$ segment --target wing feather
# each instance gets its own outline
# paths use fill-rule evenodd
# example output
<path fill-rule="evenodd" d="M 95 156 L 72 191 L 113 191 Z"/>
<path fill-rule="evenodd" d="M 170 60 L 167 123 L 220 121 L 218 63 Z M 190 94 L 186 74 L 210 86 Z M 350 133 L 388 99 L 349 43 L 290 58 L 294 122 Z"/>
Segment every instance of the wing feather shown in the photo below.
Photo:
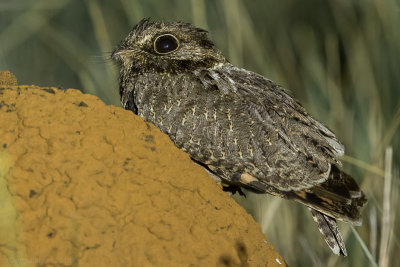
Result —
<path fill-rule="evenodd" d="M 300 103 L 294 99 L 281 87 L 260 75 L 228 64 L 224 64 L 211 70 L 198 71 L 197 75 L 206 87 L 217 87 L 221 94 L 233 95 L 235 103 L 231 106 L 232 111 L 242 115 L 242 119 L 246 121 L 248 129 L 255 129 L 250 135 L 259 135 L 242 139 L 243 146 L 251 146 L 253 151 L 257 151 L 254 156 L 246 158 L 256 167 L 245 170 L 262 181 L 283 191 L 302 190 L 324 182 L 328 179 L 331 164 L 340 164 L 338 159 L 344 152 L 344 147 L 336 138 L 334 133 L 307 113 Z"/>

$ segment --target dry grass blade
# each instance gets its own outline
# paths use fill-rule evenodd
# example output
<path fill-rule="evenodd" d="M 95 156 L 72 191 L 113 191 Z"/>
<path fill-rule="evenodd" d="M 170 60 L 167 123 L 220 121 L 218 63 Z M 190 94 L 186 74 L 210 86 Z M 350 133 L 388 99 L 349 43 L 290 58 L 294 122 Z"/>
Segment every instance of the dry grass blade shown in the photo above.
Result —
<path fill-rule="evenodd" d="M 378 265 L 375 261 L 372 255 L 368 249 L 368 248 L 363 240 L 358 233 L 354 227 L 354 226 L 351 225 L 350 227 L 355 236 L 357 240 L 360 244 L 368 259 L 369 259 L 369 263 L 374 267 L 378 267 Z"/>
<path fill-rule="evenodd" d="M 394 136 L 398 133 L 398 130 L 400 126 L 400 106 L 397 110 L 396 114 L 394 115 L 391 124 L 390 122 L 390 126 L 386 133 L 382 142 L 382 146 L 383 148 L 388 146 L 392 140 Z"/>
<path fill-rule="evenodd" d="M 378 167 L 367 163 L 363 161 L 347 155 L 343 155 L 341 158 L 342 161 L 349 163 L 362 169 L 364 169 L 370 172 L 379 176 L 384 177 L 384 171 L 382 170 Z"/>
<path fill-rule="evenodd" d="M 376 208 L 374 207 L 372 207 L 369 214 L 370 232 L 370 239 L 369 237 L 370 243 L 369 245 L 371 253 L 374 259 L 376 259 L 377 255 L 377 248 L 378 228 L 377 215 Z"/>
<path fill-rule="evenodd" d="M 399 186 L 394 183 L 392 184 L 391 197 L 391 208 L 392 212 L 390 220 L 390 226 L 391 224 L 389 243 L 388 247 L 389 255 L 393 251 L 391 247 L 395 247 L 395 251 L 400 249 L 400 244 L 399 239 L 395 233 L 396 229 L 395 227 L 396 219 L 398 208 L 399 206 L 398 201 L 399 203 L 400 190 L 400 186 Z M 399 171 L 397 168 L 396 170 L 392 172 L 392 180 L 394 181 L 398 181 L 399 177 Z"/>
<path fill-rule="evenodd" d="M 391 147 L 387 147 L 385 154 L 385 177 L 384 182 L 383 205 L 383 210 L 382 223 L 381 236 L 379 256 L 379 267 L 387 267 L 389 263 L 389 249 L 388 251 L 389 243 L 389 237 L 391 227 L 390 225 L 391 209 L 390 211 L 391 193 L 391 185 L 392 177 L 391 173 L 392 167 L 392 157 L 393 151 Z"/>

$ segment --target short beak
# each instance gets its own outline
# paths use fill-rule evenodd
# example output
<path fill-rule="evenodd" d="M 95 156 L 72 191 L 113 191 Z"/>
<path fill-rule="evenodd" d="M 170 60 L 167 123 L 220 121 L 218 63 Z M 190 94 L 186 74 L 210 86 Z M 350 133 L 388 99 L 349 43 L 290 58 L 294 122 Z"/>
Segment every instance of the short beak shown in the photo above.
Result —
<path fill-rule="evenodd" d="M 121 59 L 121 54 L 123 54 L 126 50 L 119 48 L 114 51 L 113 52 L 111 56 L 111 59 L 117 61 Z"/>
<path fill-rule="evenodd" d="M 117 61 L 121 61 L 125 58 L 134 56 L 137 50 L 133 47 L 134 48 L 127 48 L 119 47 L 121 48 L 117 48 L 113 53 L 112 52 L 111 59 Z"/>

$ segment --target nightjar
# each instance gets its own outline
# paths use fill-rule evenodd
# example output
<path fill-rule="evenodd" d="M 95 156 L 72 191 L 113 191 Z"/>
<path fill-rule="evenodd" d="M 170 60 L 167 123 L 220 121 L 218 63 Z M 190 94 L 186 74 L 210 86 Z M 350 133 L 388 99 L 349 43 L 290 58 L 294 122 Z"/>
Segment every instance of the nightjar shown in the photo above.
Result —
<path fill-rule="evenodd" d="M 137 24 L 118 48 L 112 53 L 112 59 L 120 64 L 120 91 L 122 106 L 156 125 L 160 130 L 168 135 L 177 147 L 189 154 L 193 160 L 227 185 L 226 189 L 234 192 L 242 187 L 257 193 L 267 193 L 287 199 L 294 200 L 308 206 L 325 240 L 335 254 L 346 255 L 346 249 L 335 219 L 361 225 L 360 209 L 367 201 L 354 179 L 339 169 L 341 164 L 338 158 L 344 154 L 344 147 L 330 130 L 307 113 L 298 101 L 294 99 L 281 87 L 263 76 L 230 64 L 209 38 L 206 31 L 184 22 L 154 22 L 146 18 Z"/>

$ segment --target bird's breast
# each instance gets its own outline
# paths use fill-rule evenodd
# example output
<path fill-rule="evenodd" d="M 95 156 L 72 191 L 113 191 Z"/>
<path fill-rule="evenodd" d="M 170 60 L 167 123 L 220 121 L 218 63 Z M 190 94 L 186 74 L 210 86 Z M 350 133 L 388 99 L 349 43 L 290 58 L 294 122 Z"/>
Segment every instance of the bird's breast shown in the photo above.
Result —
<path fill-rule="evenodd" d="M 160 75 L 148 74 L 137 78 L 134 92 L 139 115 L 156 125 L 160 130 L 167 134 L 178 147 L 190 154 L 192 158 L 206 164 L 222 166 L 240 166 L 242 162 L 249 162 L 248 158 L 253 158 L 255 151 L 251 142 L 252 136 L 250 128 L 251 122 L 247 120 L 242 111 L 244 110 L 234 96 L 220 94 L 217 90 L 204 88 L 203 84 L 194 77 L 189 75 Z"/>

